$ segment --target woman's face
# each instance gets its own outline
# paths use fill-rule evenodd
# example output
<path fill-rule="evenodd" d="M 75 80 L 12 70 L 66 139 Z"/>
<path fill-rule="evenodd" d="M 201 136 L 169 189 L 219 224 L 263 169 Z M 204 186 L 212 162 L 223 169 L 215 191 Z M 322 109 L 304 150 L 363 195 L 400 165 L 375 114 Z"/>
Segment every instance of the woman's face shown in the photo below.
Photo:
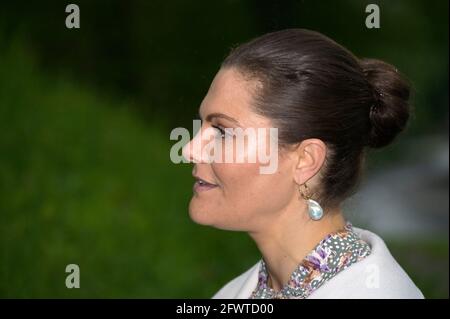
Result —
<path fill-rule="evenodd" d="M 220 70 L 214 79 L 199 109 L 199 113 L 202 120 L 201 128 L 194 138 L 184 147 L 183 153 L 186 158 L 195 163 L 192 174 L 216 186 L 212 187 L 202 187 L 195 189 L 189 207 L 189 213 L 192 220 L 199 224 L 213 226 L 221 229 L 247 231 L 256 231 L 270 225 L 271 221 L 297 196 L 293 175 L 292 157 L 287 156 L 279 156 L 275 172 L 271 174 L 261 174 L 261 162 L 257 155 L 256 162 L 237 162 L 228 163 L 210 162 L 199 149 L 195 150 L 194 144 L 201 142 L 203 146 L 213 139 L 222 139 L 223 135 L 220 129 L 229 128 L 242 128 L 267 129 L 273 126 L 270 120 L 253 112 L 251 108 L 253 89 L 257 86 L 257 81 L 244 79 L 239 72 L 232 68 Z M 247 140 L 240 155 L 246 160 L 252 151 L 256 151 L 262 147 L 271 152 L 268 139 L 261 142 Z M 233 150 L 237 152 L 236 145 L 232 145 Z M 229 145 L 222 148 L 229 150 Z"/>

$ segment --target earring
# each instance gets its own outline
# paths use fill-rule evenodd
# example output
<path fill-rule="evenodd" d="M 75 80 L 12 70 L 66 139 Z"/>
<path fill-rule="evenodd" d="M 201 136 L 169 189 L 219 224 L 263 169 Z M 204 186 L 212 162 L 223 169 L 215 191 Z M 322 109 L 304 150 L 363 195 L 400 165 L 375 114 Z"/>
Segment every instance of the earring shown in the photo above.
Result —
<path fill-rule="evenodd" d="M 315 221 L 316 221 L 320 220 L 323 216 L 323 210 L 319 203 L 311 198 L 310 194 L 309 193 L 309 188 L 308 188 L 306 183 L 303 184 L 305 189 L 303 192 L 301 188 L 302 185 L 299 186 L 299 190 L 301 197 L 307 201 L 308 207 L 308 213 L 311 219 Z"/>

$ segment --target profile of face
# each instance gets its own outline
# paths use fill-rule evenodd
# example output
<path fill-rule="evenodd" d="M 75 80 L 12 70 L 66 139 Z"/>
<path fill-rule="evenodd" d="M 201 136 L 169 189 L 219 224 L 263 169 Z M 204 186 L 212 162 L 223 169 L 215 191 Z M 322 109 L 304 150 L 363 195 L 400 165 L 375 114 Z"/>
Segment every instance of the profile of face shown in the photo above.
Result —
<path fill-rule="evenodd" d="M 199 224 L 213 226 L 220 229 L 244 231 L 248 232 L 261 230 L 269 226 L 286 207 L 294 202 L 298 202 L 298 192 L 295 177 L 297 160 L 296 153 L 282 153 L 278 150 L 278 162 L 275 172 L 271 174 L 261 174 L 260 169 L 261 163 L 258 158 L 253 162 L 248 161 L 227 163 L 209 162 L 201 151 L 194 149 L 193 144 L 200 141 L 203 145 L 212 138 L 223 138 L 223 130 L 227 128 L 257 129 L 262 128 L 266 129 L 274 127 L 272 121 L 254 112 L 252 108 L 252 102 L 256 81 L 245 79 L 241 73 L 235 69 L 229 68 L 220 70 L 215 77 L 207 94 L 200 105 L 199 112 L 202 122 L 200 130 L 189 143 L 183 147 L 183 156 L 194 163 L 193 172 L 194 176 L 214 185 L 214 187 L 194 185 L 194 193 L 189 205 L 189 213 L 192 220 Z M 249 143 L 244 144 L 243 155 L 246 159 L 252 149 L 268 145 L 253 145 Z M 215 130 L 215 137 L 205 132 Z"/>

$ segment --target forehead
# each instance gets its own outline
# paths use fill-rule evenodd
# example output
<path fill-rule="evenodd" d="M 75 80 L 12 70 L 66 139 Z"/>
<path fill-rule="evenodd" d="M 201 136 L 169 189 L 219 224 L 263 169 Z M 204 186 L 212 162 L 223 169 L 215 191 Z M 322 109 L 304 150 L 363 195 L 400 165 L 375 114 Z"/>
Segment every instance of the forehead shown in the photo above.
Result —
<path fill-rule="evenodd" d="M 245 79 L 239 72 L 234 69 L 221 69 L 217 74 L 212 82 L 208 92 L 201 104 L 199 111 L 203 118 L 210 113 L 218 112 L 223 113 L 236 119 L 243 125 L 247 126 L 267 124 L 267 119 L 255 113 L 252 109 L 253 93 L 257 86 L 257 81 Z"/>

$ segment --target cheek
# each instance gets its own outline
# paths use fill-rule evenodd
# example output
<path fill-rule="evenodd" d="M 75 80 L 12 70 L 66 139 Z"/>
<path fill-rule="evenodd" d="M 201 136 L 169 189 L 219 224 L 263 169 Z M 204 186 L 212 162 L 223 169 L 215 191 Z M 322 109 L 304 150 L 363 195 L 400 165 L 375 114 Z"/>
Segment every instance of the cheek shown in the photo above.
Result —
<path fill-rule="evenodd" d="M 221 186 L 222 195 L 226 200 L 234 202 L 240 201 L 243 197 L 247 197 L 249 199 L 256 198 L 258 186 L 257 184 L 261 182 L 258 178 L 260 176 L 259 171 L 259 165 L 255 163 L 238 163 L 236 164 L 213 164 L 212 167 L 215 174 Z"/>
<path fill-rule="evenodd" d="M 221 196 L 217 203 L 224 212 L 224 214 L 247 228 L 255 225 L 259 222 L 264 222 L 266 218 L 270 218 L 276 212 L 280 211 L 289 201 L 292 197 L 292 189 L 291 184 L 286 176 L 282 171 L 278 171 L 273 174 L 260 174 L 260 164 L 252 163 L 254 164 L 213 164 L 213 169 L 218 179 L 221 183 Z"/>
<path fill-rule="evenodd" d="M 236 144 L 234 144 L 233 153 L 234 151 L 233 163 L 213 163 L 211 166 L 215 175 L 222 186 L 222 191 L 225 198 L 241 206 L 245 206 L 245 202 L 252 206 L 252 201 L 257 201 L 261 202 L 262 199 L 270 199 L 270 194 L 278 196 L 277 193 L 286 193 L 287 169 L 279 162 L 277 146 L 271 143 L 267 135 L 257 139 L 245 139 L 244 148 L 236 148 Z M 273 168 L 269 173 L 263 169 L 269 166 Z M 230 150 L 225 146 L 224 153 Z"/>

